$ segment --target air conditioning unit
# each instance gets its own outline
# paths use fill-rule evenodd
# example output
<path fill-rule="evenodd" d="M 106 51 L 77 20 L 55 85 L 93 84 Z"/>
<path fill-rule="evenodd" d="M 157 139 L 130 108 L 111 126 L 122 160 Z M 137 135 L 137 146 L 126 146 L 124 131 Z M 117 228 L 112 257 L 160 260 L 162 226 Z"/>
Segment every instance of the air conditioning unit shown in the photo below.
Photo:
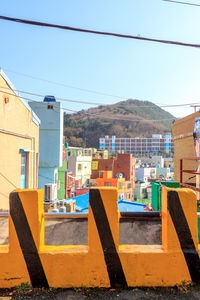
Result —
<path fill-rule="evenodd" d="M 47 184 L 45 185 L 44 186 L 44 197 L 45 201 L 51 202 L 57 199 L 57 184 Z"/>

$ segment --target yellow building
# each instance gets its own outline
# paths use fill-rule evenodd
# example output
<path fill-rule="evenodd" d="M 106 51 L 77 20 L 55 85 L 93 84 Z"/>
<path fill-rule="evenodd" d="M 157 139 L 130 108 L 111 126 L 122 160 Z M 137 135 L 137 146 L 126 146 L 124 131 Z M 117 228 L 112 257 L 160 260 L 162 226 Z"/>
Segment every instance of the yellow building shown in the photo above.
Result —
<path fill-rule="evenodd" d="M 0 68 L 0 210 L 7 210 L 9 207 L 9 193 L 16 188 L 37 188 L 38 180 L 39 136 L 39 130 L 40 120 L 25 101 L 18 96 L 12 84 Z"/>

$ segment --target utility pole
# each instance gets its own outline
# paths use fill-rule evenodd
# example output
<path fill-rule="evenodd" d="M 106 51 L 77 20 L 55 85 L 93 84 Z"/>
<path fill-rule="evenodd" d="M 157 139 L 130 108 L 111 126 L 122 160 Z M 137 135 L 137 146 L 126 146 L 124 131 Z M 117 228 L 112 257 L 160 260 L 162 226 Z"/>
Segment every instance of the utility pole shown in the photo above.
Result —
<path fill-rule="evenodd" d="M 198 112 L 197 111 L 197 107 L 198 109 L 200 106 L 200 105 L 191 105 L 189 106 L 194 108 L 194 113 Z"/>

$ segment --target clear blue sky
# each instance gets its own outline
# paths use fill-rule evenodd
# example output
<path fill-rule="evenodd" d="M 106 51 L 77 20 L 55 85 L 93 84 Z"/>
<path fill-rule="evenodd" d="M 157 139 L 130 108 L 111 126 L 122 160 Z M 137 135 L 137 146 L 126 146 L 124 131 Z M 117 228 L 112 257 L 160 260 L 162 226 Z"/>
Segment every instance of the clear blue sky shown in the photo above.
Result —
<path fill-rule="evenodd" d="M 123 99 L 89 93 L 40 81 L 14 74 L 8 70 L 19 72 L 77 87 L 94 90 L 123 97 L 144 100 L 149 100 L 155 103 L 170 104 L 177 104 L 195 102 L 200 102 L 200 49 L 196 49 L 177 46 L 157 44 L 157 43 L 100 36 L 90 34 L 24 25 L 0 20 L 1 45 L 0 50 L 0 65 L 17 89 L 43 94 L 48 94 L 71 99 L 109 104 L 115 103 Z M 83 28 L 149 37 L 182 41 L 192 43 L 200 43 L 200 7 L 172 4 L 159 0 L 56 0 L 16 0 L 1 1 L 0 15 L 3 15 Z M 194 109 L 167 109 L 173 114 L 179 117 L 192 113 Z M 80 105 L 64 102 L 63 106 L 70 109 L 78 110 L 90 107 L 89 105 Z"/>

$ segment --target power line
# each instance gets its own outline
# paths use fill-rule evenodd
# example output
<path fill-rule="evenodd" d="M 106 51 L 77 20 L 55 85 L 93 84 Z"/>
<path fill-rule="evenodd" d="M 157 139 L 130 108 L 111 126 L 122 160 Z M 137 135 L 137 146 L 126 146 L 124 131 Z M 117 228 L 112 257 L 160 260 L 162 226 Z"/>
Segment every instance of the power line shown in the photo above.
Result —
<path fill-rule="evenodd" d="M 105 96 L 117 98 L 122 99 L 124 99 L 128 97 L 123 97 L 118 95 L 114 95 L 97 91 L 89 89 L 86 89 L 69 85 L 63 83 L 52 81 L 45 79 L 37 77 L 27 74 L 22 73 L 7 69 L 4 68 L 5 71 L 19 75 L 26 77 L 32 78 L 32 79 L 41 81 L 56 85 L 65 87 L 77 90 L 83 91 L 85 92 L 92 93 Z"/>
<path fill-rule="evenodd" d="M 119 117 L 119 118 L 112 117 L 102 116 L 103 115 L 99 116 L 102 119 L 110 119 L 120 121 L 128 121 L 132 122 L 130 121 L 137 122 L 146 122 L 151 121 L 160 122 L 165 121 L 176 120 L 175 116 L 174 118 L 158 119 L 123 119 Z M 97 117 L 98 117 L 98 115 L 94 115 Z"/>
<path fill-rule="evenodd" d="M 171 0 L 163 0 L 161 1 L 169 2 L 177 4 L 181 4 L 185 5 L 196 6 L 200 7 L 200 4 L 186 2 Z"/>
<path fill-rule="evenodd" d="M 0 172 L 0 175 L 5 179 L 13 186 L 16 188 L 18 187 L 10 181 L 7 177 Z"/>
<path fill-rule="evenodd" d="M 50 180 L 51 182 L 54 181 L 52 178 L 41 175 L 38 174 L 38 176 L 46 179 Z"/>
<path fill-rule="evenodd" d="M 9 21 L 26 24 L 31 25 L 33 25 L 43 27 L 48 27 L 66 30 L 74 31 L 79 32 L 90 33 L 99 35 L 112 36 L 122 38 L 134 39 L 152 42 L 168 44 L 189 47 L 200 48 L 200 44 L 194 44 L 176 41 L 167 40 L 151 38 L 144 37 L 131 35 L 121 34 L 108 32 L 92 30 L 85 29 L 67 26 L 60 25 L 47 23 L 29 20 L 17 18 L 13 18 L 5 16 L 0 16 L 0 19 L 4 20 Z"/>
<path fill-rule="evenodd" d="M 59 100 L 69 102 L 79 103 L 82 104 L 97 105 L 102 105 L 102 103 L 92 102 L 82 101 L 76 100 L 65 98 L 57 97 L 56 95 L 56 99 Z M 44 98 L 46 95 L 39 94 L 26 91 L 14 89 L 11 89 L 15 92 L 22 93 L 22 94 L 26 94 L 30 95 Z M 0 88 L 10 89 L 11 88 L 7 87 L 0 86 Z"/>
<path fill-rule="evenodd" d="M 169 120 L 175 120 L 176 118 L 158 119 L 125 119 L 115 117 L 103 116 L 102 118 L 102 115 L 98 116 L 98 113 L 92 113 L 84 112 L 87 116 L 91 117 L 95 117 L 97 118 L 109 120 L 109 119 L 114 120 L 122 121 L 139 122 L 144 122 L 153 121 L 157 122 Z M 42 102 L 25 97 L 10 93 L 0 90 L 1 93 L 7 94 L 12 96 L 17 97 L 30 101 L 43 104 L 44 105 L 48 105 L 48 102 Z M 81 111 L 77 111 L 65 108 L 61 108 L 64 110 L 76 113 L 80 113 L 81 115 Z M 61 109 L 60 108 L 60 106 L 53 104 L 55 108 Z M 147 106 L 146 106 L 147 108 L 149 107 Z"/>
<path fill-rule="evenodd" d="M 193 103 L 175 104 L 170 104 L 172 105 L 167 104 L 163 104 L 147 105 L 134 105 L 134 109 L 137 108 L 156 108 L 160 107 L 161 108 L 180 107 L 195 105 L 200 105 L 200 103 L 198 102 L 191 102 Z M 90 102 L 75 100 L 64 98 L 59 97 L 55 96 L 56 99 L 62 101 L 78 103 L 84 104 L 99 105 L 106 105 L 102 103 Z M 22 90 L 12 89 L 15 92 L 19 93 L 26 94 L 43 98 L 47 95 L 37 94 L 39 93 L 34 93 Z M 23 98 L 27 100 L 33 100 L 30 98 L 23 97 L 19 95 L 19 97 Z M 7 87 L 0 86 L 0 88 L 7 89 L 11 90 L 9 89 L 11 88 Z M 142 100 L 137 100 L 139 101 L 144 101 Z M 78 111 L 73 111 L 76 112 Z M 134 99 L 136 100 L 138 99 Z"/>
<path fill-rule="evenodd" d="M 45 104 L 43 105 L 47 105 L 49 103 L 47 102 L 41 102 L 36 100 L 30 99 L 32 98 L 25 97 L 10 93 L 0 90 L 1 93 L 4 93 L 12 96 L 17 97 L 30 101 Z M 64 110 L 76 113 L 79 111 L 77 111 L 65 108 L 61 108 Z M 55 105 L 53 106 L 60 109 L 60 106 L 57 106 Z"/>
<path fill-rule="evenodd" d="M 136 119 L 123 119 L 120 117 L 115 117 L 103 116 L 102 118 L 102 115 L 98 116 L 98 113 L 93 113 L 83 112 L 87 115 L 85 116 L 94 117 L 106 120 L 110 120 L 134 122 L 144 122 L 153 121 L 157 122 L 175 120 L 176 118 L 158 119 L 140 119 L 140 117 Z M 17 97 L 34 102 L 43 104 L 44 105 L 48 105 L 48 102 L 42 102 L 34 100 L 30 98 L 14 95 L 10 93 L 0 90 L 0 94 L 1 93 L 7 94 L 12 96 Z M 81 112 L 79 111 L 66 108 L 61 108 L 64 110 L 76 113 L 80 113 L 81 115 Z M 55 108 L 61 109 L 60 106 L 53 104 Z M 146 106 L 147 108 L 149 107 L 147 106 Z M 58 111 L 57 113 L 59 113 Z"/>

